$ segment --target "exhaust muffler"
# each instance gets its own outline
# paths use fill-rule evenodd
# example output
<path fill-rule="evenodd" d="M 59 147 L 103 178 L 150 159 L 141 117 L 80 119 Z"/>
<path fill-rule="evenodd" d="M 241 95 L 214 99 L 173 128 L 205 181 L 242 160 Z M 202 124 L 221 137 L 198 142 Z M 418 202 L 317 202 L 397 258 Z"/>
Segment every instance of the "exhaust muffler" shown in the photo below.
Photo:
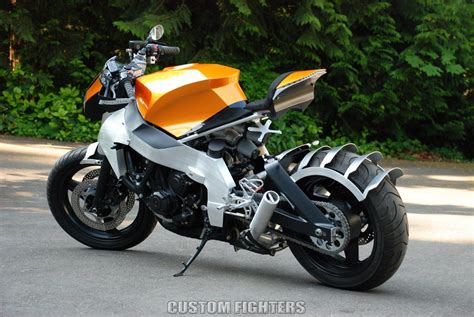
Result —
<path fill-rule="evenodd" d="M 250 233 L 253 239 L 257 241 L 262 233 L 264 233 L 272 216 L 274 211 L 278 204 L 280 199 L 278 194 L 274 191 L 268 191 L 264 193 L 264 194 L 260 203 L 250 224 L 249 228 Z"/>

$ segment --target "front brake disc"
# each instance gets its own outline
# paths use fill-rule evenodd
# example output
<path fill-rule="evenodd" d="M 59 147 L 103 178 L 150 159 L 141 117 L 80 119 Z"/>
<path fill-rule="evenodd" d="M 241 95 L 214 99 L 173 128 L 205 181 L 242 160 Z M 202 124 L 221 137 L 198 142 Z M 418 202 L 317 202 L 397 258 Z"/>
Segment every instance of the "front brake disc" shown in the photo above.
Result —
<path fill-rule="evenodd" d="M 133 192 L 129 191 L 125 199 L 121 200 L 119 204 L 115 206 L 110 206 L 111 210 L 111 213 L 104 217 L 99 217 L 96 213 L 92 212 L 91 208 L 88 206 L 89 200 L 93 199 L 97 182 L 95 179 L 90 179 L 89 173 L 97 171 L 95 170 L 88 173 L 80 184 L 76 186 L 71 196 L 71 205 L 74 213 L 80 221 L 91 228 L 103 231 L 111 230 L 117 228 L 124 220 L 127 214 L 133 207 L 135 200 L 135 196 Z"/>

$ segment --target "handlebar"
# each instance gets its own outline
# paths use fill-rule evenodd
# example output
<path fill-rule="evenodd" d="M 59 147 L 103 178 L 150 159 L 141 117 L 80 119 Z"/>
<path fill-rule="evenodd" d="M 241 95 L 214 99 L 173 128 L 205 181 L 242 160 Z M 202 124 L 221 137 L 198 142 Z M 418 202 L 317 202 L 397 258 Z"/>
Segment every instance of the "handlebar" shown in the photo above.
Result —
<path fill-rule="evenodd" d="M 180 48 L 178 47 L 168 46 L 159 44 L 149 43 L 142 41 L 129 41 L 129 47 L 137 53 L 133 55 L 133 58 L 129 64 L 125 65 L 120 65 L 120 71 L 121 75 L 117 75 L 123 82 L 123 86 L 129 98 L 134 98 L 135 92 L 132 84 L 131 79 L 142 76 L 145 72 L 147 64 L 148 56 L 167 55 L 176 55 L 180 53 Z M 113 63 L 106 63 L 104 69 L 111 73 L 111 68 L 119 70 L 116 64 L 115 59 L 113 59 Z"/>
<path fill-rule="evenodd" d="M 179 47 L 167 46 L 162 45 L 158 45 L 159 50 L 160 54 L 165 55 L 177 55 L 180 53 L 180 49 Z"/>
<path fill-rule="evenodd" d="M 129 48 L 133 51 L 140 54 L 149 56 L 164 55 L 177 55 L 181 52 L 179 47 L 168 46 L 156 43 L 150 43 L 146 41 L 138 41 L 132 40 L 134 41 L 129 41 Z"/>

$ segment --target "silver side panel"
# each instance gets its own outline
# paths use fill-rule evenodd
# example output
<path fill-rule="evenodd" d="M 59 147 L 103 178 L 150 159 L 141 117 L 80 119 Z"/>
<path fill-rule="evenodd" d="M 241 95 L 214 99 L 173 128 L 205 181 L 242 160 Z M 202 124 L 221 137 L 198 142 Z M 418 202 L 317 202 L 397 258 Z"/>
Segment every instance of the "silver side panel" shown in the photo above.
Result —
<path fill-rule="evenodd" d="M 344 175 L 344 177 L 348 178 L 352 173 L 356 171 L 359 167 L 365 160 L 369 160 L 376 164 L 383 158 L 382 154 L 378 151 L 373 151 L 375 152 L 372 152 L 354 159 L 346 171 Z"/>
<path fill-rule="evenodd" d="M 350 152 L 355 153 L 357 152 L 357 147 L 356 145 L 352 143 L 347 143 L 349 144 L 342 145 L 334 148 L 330 151 L 327 154 L 322 161 L 320 166 L 323 167 L 332 162 L 332 161 L 341 150 L 346 150 Z"/>
<path fill-rule="evenodd" d="M 100 165 L 102 161 L 94 158 L 90 158 L 97 152 L 98 148 L 98 142 L 96 142 L 91 144 L 90 144 L 87 149 L 86 153 L 80 164 L 89 164 Z"/>
<path fill-rule="evenodd" d="M 225 205 L 228 196 L 230 192 L 235 186 L 233 179 L 223 159 L 215 159 L 210 157 L 205 153 L 184 145 L 161 149 L 154 148 L 132 134 L 129 146 L 142 155 L 155 163 L 186 173 L 186 175 L 195 181 L 204 185 L 207 189 L 208 199 L 207 206 L 209 221 L 212 226 L 222 227 L 224 213 L 221 207 Z"/>
<path fill-rule="evenodd" d="M 298 170 L 300 170 L 307 166 L 314 155 L 317 155 L 320 151 L 328 149 L 329 150 L 332 148 L 328 146 L 323 146 L 315 150 L 311 151 L 305 155 L 305 156 L 301 161 L 299 165 Z"/>
<path fill-rule="evenodd" d="M 130 123 L 128 132 L 124 120 L 125 111 L 129 106 L 114 113 L 104 121 L 99 134 L 99 145 L 105 154 L 111 165 L 116 175 L 119 177 L 125 174 L 126 170 L 123 154 L 115 149 L 116 143 L 127 145 L 148 159 L 156 163 L 185 173 L 193 180 L 204 185 L 207 189 L 208 195 L 207 207 L 210 224 L 213 226 L 222 227 L 224 212 L 218 209 L 226 204 L 227 198 L 230 192 L 235 186 L 233 179 L 223 159 L 215 159 L 210 157 L 205 153 L 194 149 L 185 145 L 181 145 L 165 148 L 155 148 L 136 136 L 132 131 L 135 127 L 134 123 Z"/>
<path fill-rule="evenodd" d="M 104 120 L 100 129 L 98 138 L 99 144 L 99 151 L 103 152 L 107 158 L 114 172 L 118 178 L 126 173 L 125 161 L 122 152 L 115 149 L 116 143 L 127 145 L 130 143 L 129 139 L 128 132 L 125 126 L 124 121 L 125 108 L 113 113 Z"/>

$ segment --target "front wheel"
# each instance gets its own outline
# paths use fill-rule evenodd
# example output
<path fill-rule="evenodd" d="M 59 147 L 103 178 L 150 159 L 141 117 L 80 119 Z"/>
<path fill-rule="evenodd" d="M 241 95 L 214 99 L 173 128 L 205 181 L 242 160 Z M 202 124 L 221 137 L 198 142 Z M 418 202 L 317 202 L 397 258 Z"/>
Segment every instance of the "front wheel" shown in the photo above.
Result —
<path fill-rule="evenodd" d="M 106 198 L 111 204 L 99 213 L 90 208 L 94 197 L 97 180 L 100 173 L 100 165 L 84 165 L 80 163 L 85 155 L 88 148 L 84 147 L 72 150 L 59 159 L 50 173 L 47 186 L 47 196 L 50 209 L 57 222 L 71 237 L 88 246 L 99 249 L 120 250 L 130 248 L 140 243 L 150 235 L 157 223 L 156 217 L 145 206 L 135 199 L 135 195 L 124 188 L 113 175 L 107 188 Z"/>
<path fill-rule="evenodd" d="M 361 229 L 359 237 L 352 237 L 345 249 L 339 254 L 328 255 L 294 242 L 288 241 L 289 248 L 301 265 L 312 275 L 324 284 L 334 287 L 355 290 L 366 290 L 379 286 L 390 278 L 397 270 L 401 264 L 407 249 L 408 239 L 408 223 L 404 205 L 394 185 L 387 178 L 375 189 L 371 191 L 366 199 L 361 204 L 350 193 L 337 183 L 326 178 L 320 177 L 309 177 L 299 181 L 298 184 L 312 200 L 324 202 L 340 206 L 346 215 L 354 214 L 361 218 Z M 360 188 L 365 188 L 375 175 L 381 172 L 381 168 L 367 160 L 360 167 L 358 171 L 351 176 L 351 181 Z M 344 174 L 351 162 L 359 156 L 351 152 L 341 151 L 328 167 L 340 173 Z M 308 166 L 319 166 L 328 151 L 320 151 L 312 160 Z M 299 239 L 310 243 L 315 242 L 309 237 L 300 236 Z"/>

